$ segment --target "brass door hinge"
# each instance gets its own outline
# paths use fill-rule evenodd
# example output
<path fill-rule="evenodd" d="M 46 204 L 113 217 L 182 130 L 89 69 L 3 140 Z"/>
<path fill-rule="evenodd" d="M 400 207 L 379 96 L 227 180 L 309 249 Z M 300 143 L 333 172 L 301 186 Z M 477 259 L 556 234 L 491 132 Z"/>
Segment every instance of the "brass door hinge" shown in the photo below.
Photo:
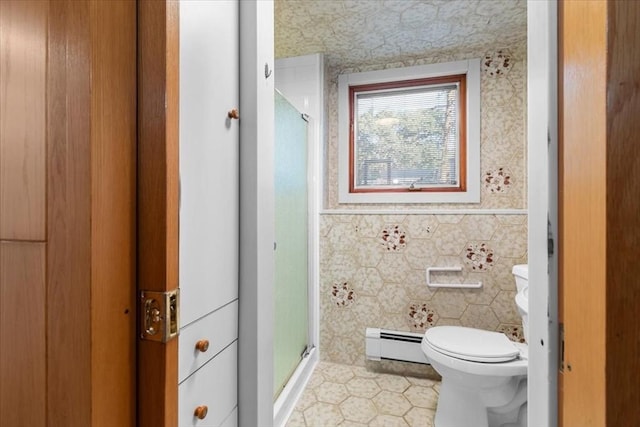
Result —
<path fill-rule="evenodd" d="M 179 332 L 179 289 L 165 292 L 145 291 L 140 291 L 140 339 L 154 341 L 165 343 L 178 336 Z"/>

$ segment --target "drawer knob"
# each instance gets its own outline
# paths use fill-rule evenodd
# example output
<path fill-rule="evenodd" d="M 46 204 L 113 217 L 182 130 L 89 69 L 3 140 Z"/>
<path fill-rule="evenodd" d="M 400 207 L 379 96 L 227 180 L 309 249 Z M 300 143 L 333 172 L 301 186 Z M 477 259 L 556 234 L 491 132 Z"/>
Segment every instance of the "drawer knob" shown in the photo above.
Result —
<path fill-rule="evenodd" d="M 196 349 L 203 353 L 207 351 L 209 347 L 209 341 L 205 339 L 203 340 L 199 340 L 196 344 Z"/>
<path fill-rule="evenodd" d="M 201 420 L 202 420 L 207 416 L 208 412 L 208 407 L 205 405 L 201 405 L 196 408 L 194 412 L 194 416 Z"/>
<path fill-rule="evenodd" d="M 238 109 L 234 108 L 228 112 L 228 118 L 233 119 L 239 119 L 239 113 Z"/>

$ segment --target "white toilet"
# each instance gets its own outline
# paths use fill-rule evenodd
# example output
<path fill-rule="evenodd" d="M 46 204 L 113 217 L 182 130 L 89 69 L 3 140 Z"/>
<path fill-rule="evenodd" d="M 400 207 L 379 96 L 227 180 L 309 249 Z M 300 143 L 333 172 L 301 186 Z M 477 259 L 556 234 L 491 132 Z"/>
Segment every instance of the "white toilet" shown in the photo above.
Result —
<path fill-rule="evenodd" d="M 502 333 L 455 326 L 438 326 L 427 330 L 420 345 L 433 367 L 442 377 L 442 381 L 435 419 L 435 427 L 527 427 L 527 384 L 528 348 L 527 344 L 516 343 L 510 340 Z M 517 288 L 516 303 L 522 317 L 525 340 L 528 340 L 528 265 L 517 265 L 513 267 Z"/>

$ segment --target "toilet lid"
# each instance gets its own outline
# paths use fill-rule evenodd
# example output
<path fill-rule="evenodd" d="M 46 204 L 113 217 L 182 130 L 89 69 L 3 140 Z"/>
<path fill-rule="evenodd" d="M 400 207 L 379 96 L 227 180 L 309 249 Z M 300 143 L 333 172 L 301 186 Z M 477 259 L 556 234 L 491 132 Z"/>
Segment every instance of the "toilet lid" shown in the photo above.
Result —
<path fill-rule="evenodd" d="M 502 333 L 463 327 L 453 326 L 439 326 L 427 330 L 425 334 L 424 339 L 436 350 L 444 354 L 460 359 L 471 361 L 487 363 L 497 363 L 510 361 L 516 358 L 520 353 L 518 348 Z"/>

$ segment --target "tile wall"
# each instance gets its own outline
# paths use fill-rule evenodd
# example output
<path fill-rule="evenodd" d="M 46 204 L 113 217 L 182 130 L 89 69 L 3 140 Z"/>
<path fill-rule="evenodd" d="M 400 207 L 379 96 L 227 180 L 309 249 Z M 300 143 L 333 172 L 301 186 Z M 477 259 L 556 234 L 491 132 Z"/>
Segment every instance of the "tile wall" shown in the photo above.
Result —
<path fill-rule="evenodd" d="M 320 256 L 320 346 L 322 359 L 331 362 L 365 366 L 365 327 L 378 327 L 395 330 L 423 332 L 426 328 L 437 325 L 459 325 L 506 332 L 513 340 L 522 340 L 522 331 L 514 300 L 516 287 L 511 273 L 512 265 L 527 262 L 527 217 L 524 213 L 513 215 L 500 214 L 501 209 L 526 209 L 526 45 L 523 41 L 507 46 L 446 52 L 428 58 L 410 57 L 386 64 L 344 68 L 333 65 L 326 71 L 327 133 L 324 206 L 327 211 L 321 217 Z M 338 74 L 457 60 L 482 57 L 481 100 L 481 169 L 482 191 L 480 204 L 436 205 L 358 205 L 338 203 L 337 140 L 337 80 Z M 425 268 L 431 266 L 463 266 L 463 272 L 433 275 L 434 280 L 451 283 L 471 283 L 482 281 L 483 287 L 478 290 L 429 289 L 426 285 Z M 497 210 L 491 214 L 428 215 L 411 213 L 415 210 L 470 209 Z M 370 214 L 377 209 L 396 210 L 398 215 Z M 358 213 L 358 209 L 367 209 L 367 214 Z"/>

